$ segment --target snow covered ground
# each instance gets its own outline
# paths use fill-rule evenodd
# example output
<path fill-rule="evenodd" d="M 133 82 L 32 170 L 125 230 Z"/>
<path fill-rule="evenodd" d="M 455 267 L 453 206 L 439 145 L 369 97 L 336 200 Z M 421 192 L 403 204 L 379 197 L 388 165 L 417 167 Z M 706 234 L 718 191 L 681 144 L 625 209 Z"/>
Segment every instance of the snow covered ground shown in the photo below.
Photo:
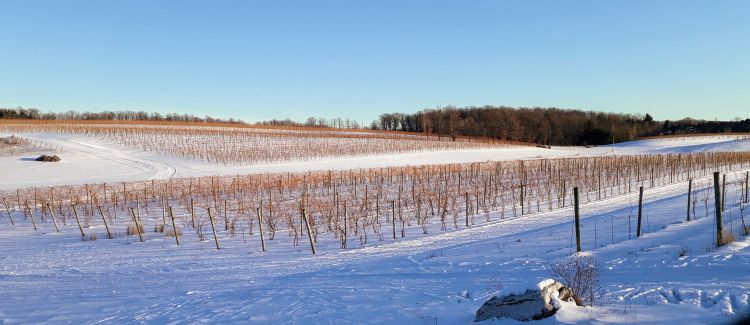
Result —
<path fill-rule="evenodd" d="M 107 240 L 100 222 L 85 231 L 98 233 L 97 241 L 82 241 L 73 219 L 57 234 L 50 220 L 40 224 L 41 231 L 35 231 L 20 211 L 12 211 L 17 225 L 12 227 L 5 212 L 0 212 L 0 323 L 279 323 L 468 324 L 483 301 L 507 288 L 545 278 L 549 264 L 574 252 L 571 209 L 567 208 L 504 219 L 492 214 L 488 223 L 479 215 L 475 225 L 442 232 L 436 224 L 424 235 L 415 227 L 407 230 L 406 238 L 373 238 L 363 247 L 353 242 L 349 249 L 339 250 L 338 241 L 329 237 L 318 239 L 318 254 L 312 257 L 305 237 L 297 247 L 283 234 L 268 243 L 268 252 L 261 252 L 258 235 L 218 233 L 223 249 L 215 250 L 213 241 L 200 242 L 186 226 L 179 247 L 173 239 L 151 231 L 161 216 L 144 216 L 147 231 L 144 244 L 135 236 L 123 236 L 124 220 L 114 226 L 118 238 Z M 738 242 L 716 249 L 714 242 L 713 200 L 697 203 L 694 221 L 685 222 L 687 182 L 648 189 L 644 195 L 644 236 L 635 239 L 635 212 L 637 193 L 613 197 L 582 205 L 582 247 L 602 264 L 604 293 L 597 307 L 586 308 L 567 305 L 553 317 L 536 323 L 684 323 L 724 323 L 747 313 L 750 290 L 750 238 L 741 236 L 741 212 L 750 221 L 750 209 L 741 210 L 739 186 L 729 184 L 724 224 L 737 236 Z M 475 161 L 564 156 L 750 150 L 750 140 L 719 138 L 692 139 L 686 141 L 650 140 L 593 148 L 531 148 L 376 157 L 270 166 L 242 167 L 213 166 L 144 154 L 88 138 L 33 135 L 27 137 L 64 145 L 68 164 L 25 165 L 28 161 L 0 158 L 0 187 L 8 189 L 51 180 L 58 183 L 88 181 L 129 180 L 224 173 L 366 167 L 385 165 Z M 700 198 L 711 179 L 694 180 Z M 739 179 L 744 170 L 728 175 L 729 180 Z M 503 319 L 495 323 L 520 323 Z"/>
<path fill-rule="evenodd" d="M 587 156 L 698 152 L 707 151 L 750 151 L 750 137 L 726 136 L 647 140 L 637 141 L 613 145 L 588 148 L 574 147 L 555 147 L 548 149 L 533 147 L 518 147 L 494 149 L 445 151 L 335 159 L 302 162 L 247 166 L 226 166 L 165 156 L 136 149 L 86 136 L 54 133 L 37 134 L 19 134 L 19 136 L 49 144 L 50 147 L 63 147 L 59 154 L 63 159 L 60 163 L 41 165 L 33 161 L 33 153 L 23 157 L 13 156 L 0 156 L 0 190 L 9 190 L 28 187 L 101 182 L 138 181 L 149 179 L 158 179 L 214 175 L 229 175 L 271 172 L 299 172 L 319 170 L 369 168 L 446 163 L 480 162 L 494 160 L 509 160 Z M 10 134 L 0 134 L 2 138 Z"/>

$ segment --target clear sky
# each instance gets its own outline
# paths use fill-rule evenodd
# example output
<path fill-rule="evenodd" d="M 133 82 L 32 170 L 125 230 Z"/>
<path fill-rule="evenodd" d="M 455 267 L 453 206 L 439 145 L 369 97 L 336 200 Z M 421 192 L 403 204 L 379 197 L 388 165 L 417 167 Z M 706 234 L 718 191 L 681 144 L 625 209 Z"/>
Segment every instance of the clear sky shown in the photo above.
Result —
<path fill-rule="evenodd" d="M 651 114 L 657 119 L 750 117 L 750 1 L 407 1 L 385 0 L 295 1 L 75 0 L 0 0 L 0 107 L 37 107 L 44 111 L 124 109 L 184 113 L 251 120 L 275 118 L 346 117 L 368 122 L 382 112 L 413 112 L 424 108 L 449 105 L 551 106 L 592 110 Z"/>

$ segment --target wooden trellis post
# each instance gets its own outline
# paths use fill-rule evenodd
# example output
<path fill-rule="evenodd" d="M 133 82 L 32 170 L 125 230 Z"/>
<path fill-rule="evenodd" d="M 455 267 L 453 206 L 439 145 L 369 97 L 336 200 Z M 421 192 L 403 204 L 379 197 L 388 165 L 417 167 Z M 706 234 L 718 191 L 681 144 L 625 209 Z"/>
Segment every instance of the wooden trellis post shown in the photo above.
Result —
<path fill-rule="evenodd" d="M 136 227 L 136 231 L 138 234 L 140 242 L 143 242 L 143 239 L 140 226 L 138 222 L 138 218 L 137 218 L 135 213 L 132 207 L 131 206 L 130 210 L 132 217 Z"/>
<path fill-rule="evenodd" d="M 581 224 L 578 206 L 578 187 L 574 187 L 573 190 L 573 204 L 575 205 L 573 210 L 575 214 L 576 234 L 576 252 L 581 252 Z"/>
<path fill-rule="evenodd" d="M 50 203 L 47 203 L 46 206 L 50 214 L 53 221 L 54 227 L 55 225 L 56 232 L 60 232 L 56 218 L 54 213 L 52 210 Z"/>
<path fill-rule="evenodd" d="M 80 221 L 80 219 L 75 206 L 74 204 L 71 204 L 71 208 L 73 211 L 79 228 L 82 238 L 85 237 Z"/>
<path fill-rule="evenodd" d="M 301 209 L 301 213 L 307 230 L 307 234 L 309 239 L 310 244 L 312 253 L 314 256 L 316 253 L 316 251 L 314 243 L 309 221 L 307 217 L 307 214 L 305 209 Z"/>
<path fill-rule="evenodd" d="M 7 200 L 4 198 L 3 197 L 3 202 L 7 213 L 10 221 L 11 225 L 14 225 L 14 221 L 11 213 L 10 210 Z"/>
<path fill-rule="evenodd" d="M 693 194 L 693 181 L 692 178 L 689 182 L 688 180 L 688 208 L 687 210 L 688 214 L 687 221 L 690 221 L 690 199 Z"/>
<path fill-rule="evenodd" d="M 102 208 L 101 206 L 97 206 L 98 210 L 99 211 L 105 226 L 106 232 L 107 230 L 108 239 L 112 239 L 112 236 L 106 221 L 106 219 L 103 213 Z"/>
<path fill-rule="evenodd" d="M 169 209 L 169 213 L 171 218 L 171 221 L 173 226 L 173 230 L 176 242 L 176 243 L 179 247 L 179 235 L 176 227 L 175 218 L 173 213 L 173 209 L 170 205 Z"/>
<path fill-rule="evenodd" d="M 258 216 L 259 228 L 260 238 L 262 247 L 262 251 L 266 252 L 266 247 L 264 238 L 263 223 L 262 206 L 258 208 L 256 208 L 257 216 Z M 217 249 L 218 247 L 218 241 L 217 243 Z"/>
<path fill-rule="evenodd" d="M 208 206 L 207 211 L 209 216 L 210 222 L 212 228 L 212 232 L 214 237 L 215 243 L 217 249 L 220 249 L 219 242 L 216 233 L 215 225 L 213 217 L 211 212 L 211 208 L 209 207 Z"/>
<path fill-rule="evenodd" d="M 714 172 L 714 181 L 715 203 L 716 232 L 717 240 L 716 238 L 717 246 L 721 246 L 724 244 L 722 235 L 723 233 L 722 212 L 721 189 L 720 187 L 719 172 Z"/>
<path fill-rule="evenodd" d="M 643 192 L 643 188 L 642 185 L 639 189 L 639 199 L 638 208 L 637 229 L 637 237 L 641 236 L 642 216 L 642 208 Z"/>

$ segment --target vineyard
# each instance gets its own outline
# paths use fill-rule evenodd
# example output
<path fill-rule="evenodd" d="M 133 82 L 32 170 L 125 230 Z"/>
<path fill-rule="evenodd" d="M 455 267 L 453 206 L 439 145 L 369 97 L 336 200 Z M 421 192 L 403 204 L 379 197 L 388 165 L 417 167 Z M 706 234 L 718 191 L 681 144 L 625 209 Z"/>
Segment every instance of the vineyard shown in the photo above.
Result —
<path fill-rule="evenodd" d="M 437 136 L 427 136 L 413 133 L 314 129 L 315 130 L 272 128 L 250 128 L 160 124 L 66 123 L 51 123 L 47 122 L 27 123 L 15 121 L 0 123 L 0 132 L 15 134 L 32 133 L 63 133 L 89 136 L 141 150 L 185 159 L 189 159 L 224 165 L 248 165 L 317 160 L 328 158 L 338 158 L 466 149 L 493 149 L 524 145 L 526 144 L 478 138 L 452 138 Z"/>
<path fill-rule="evenodd" d="M 141 240 L 150 238 L 156 234 L 143 234 L 144 229 L 154 229 L 159 236 L 166 235 L 176 238 L 187 231 L 200 241 L 214 240 L 208 230 L 218 231 L 225 236 L 257 236 L 270 241 L 286 234 L 295 247 L 309 234 L 312 240 L 334 240 L 342 248 L 365 245 L 369 242 L 442 232 L 529 214 L 569 207 L 573 203 L 572 188 L 579 188 L 582 203 L 631 194 L 640 187 L 653 188 L 708 176 L 714 171 L 730 172 L 750 168 L 750 152 L 645 156 L 599 157 L 441 165 L 338 171 L 247 175 L 231 177 L 209 177 L 146 181 L 133 183 L 95 184 L 26 189 L 2 193 L 4 207 L 8 216 L 22 214 L 24 219 L 30 219 L 35 229 L 45 227 L 52 220 L 56 230 L 69 228 L 77 222 L 82 238 L 114 238 L 116 234 L 141 235 Z M 729 179 L 730 188 L 747 189 L 747 176 Z M 693 191 L 710 188 L 710 181 L 696 181 Z M 693 214 L 699 195 L 694 195 Z"/>

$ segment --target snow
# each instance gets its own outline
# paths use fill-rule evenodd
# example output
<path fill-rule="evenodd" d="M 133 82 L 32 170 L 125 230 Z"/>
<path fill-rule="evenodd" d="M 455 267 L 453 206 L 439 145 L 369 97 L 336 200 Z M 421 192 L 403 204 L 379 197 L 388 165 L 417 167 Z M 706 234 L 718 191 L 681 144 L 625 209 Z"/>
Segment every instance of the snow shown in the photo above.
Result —
<path fill-rule="evenodd" d="M 40 224 L 41 231 L 35 231 L 20 211 L 13 211 L 17 226 L 11 226 L 3 209 L 0 216 L 0 323 L 227 323 L 260 324 L 276 323 L 469 324 L 482 303 L 497 293 L 508 293 L 548 279 L 547 266 L 575 252 L 570 207 L 503 219 L 494 213 L 488 223 L 477 217 L 478 225 L 441 232 L 436 224 L 424 236 L 418 229 L 407 229 L 407 238 L 372 240 L 365 245 L 341 250 L 333 237 L 319 238 L 317 255 L 312 257 L 304 237 L 301 246 L 295 246 L 283 235 L 268 243 L 268 252 L 261 252 L 258 235 L 231 235 L 220 229 L 221 250 L 214 249 L 212 241 L 200 242 L 187 227 L 178 247 L 172 239 L 150 231 L 158 221 L 144 215 L 146 242 L 122 235 L 107 241 L 100 222 L 85 231 L 99 233 L 97 241 L 81 241 L 77 226 L 69 220 L 57 234 L 49 220 Z M 685 222 L 686 181 L 644 191 L 644 235 L 636 239 L 634 223 L 636 192 L 583 204 L 581 225 L 583 249 L 602 264 L 603 295 L 596 307 L 580 307 L 562 301 L 560 312 L 538 324 L 578 323 L 593 324 L 665 323 L 700 324 L 724 323 L 747 313 L 750 294 L 750 238 L 741 236 L 739 190 L 728 190 L 724 227 L 732 229 L 739 240 L 717 249 L 714 245 L 713 206 L 698 204 L 695 221 Z M 401 155 L 262 166 L 229 167 L 209 165 L 153 155 L 84 137 L 36 134 L 23 136 L 64 146 L 63 163 L 42 165 L 6 157 L 0 158 L 0 188 L 7 189 L 53 183 L 95 182 L 270 171 L 301 171 L 322 168 L 345 168 L 546 157 L 735 150 L 750 150 L 748 139 L 706 138 L 675 141 L 648 140 L 595 148 L 511 149 Z M 705 178 L 693 181 L 700 194 L 711 181 Z M 127 223 L 121 220 L 113 228 L 122 234 Z M 511 320 L 496 320 L 492 324 L 522 324 Z M 734 179 L 745 171 L 738 171 L 727 178 Z"/>
<path fill-rule="evenodd" d="M 30 133 L 16 135 L 45 143 L 52 147 L 62 147 L 60 163 L 42 165 L 30 160 L 46 150 L 24 157 L 0 156 L 0 190 L 11 190 L 16 188 L 101 182 L 140 181 L 150 179 L 163 179 L 173 177 L 189 177 L 215 175 L 230 175 L 275 172 L 300 172 L 324 170 L 336 170 L 433 164 L 479 162 L 489 161 L 590 156 L 680 153 L 714 151 L 750 151 L 750 138 L 741 136 L 696 137 L 636 141 L 619 144 L 589 148 L 575 147 L 553 147 L 549 149 L 534 147 L 513 147 L 505 148 L 424 152 L 416 153 L 345 158 L 331 158 L 314 161 L 238 166 L 220 165 L 172 157 L 146 152 L 87 136 L 55 133 Z M 1 133 L 0 137 L 9 136 Z"/>

